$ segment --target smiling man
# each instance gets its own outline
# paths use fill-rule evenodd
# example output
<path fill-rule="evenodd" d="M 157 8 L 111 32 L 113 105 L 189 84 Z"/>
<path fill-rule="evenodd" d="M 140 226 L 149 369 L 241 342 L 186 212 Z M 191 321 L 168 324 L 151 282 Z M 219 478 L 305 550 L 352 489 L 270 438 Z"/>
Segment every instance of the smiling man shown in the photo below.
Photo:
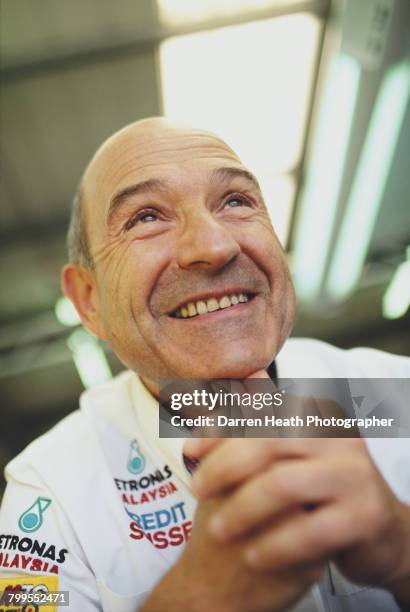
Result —
<path fill-rule="evenodd" d="M 78 266 L 71 264 L 65 268 L 63 279 L 64 289 L 81 313 L 88 328 L 101 338 L 106 338 L 122 361 L 131 369 L 138 372 L 151 387 L 161 377 L 242 377 L 269 364 L 289 333 L 294 317 L 294 294 L 283 252 L 274 233 L 257 181 L 225 143 L 209 133 L 172 125 L 160 119 L 139 122 L 117 133 L 105 143 L 92 160 L 84 176 L 81 199 L 87 243 L 91 252 L 91 270 L 79 272 Z"/>
<path fill-rule="evenodd" d="M 276 366 L 282 376 L 311 377 L 366 376 L 408 376 L 409 360 L 365 349 L 343 351 L 317 341 L 287 340 L 296 314 L 294 292 L 285 258 L 270 221 L 257 181 L 229 147 L 213 134 L 153 118 L 134 123 L 110 137 L 98 150 L 85 171 L 73 209 L 69 234 L 69 261 L 62 273 L 62 286 L 90 332 L 107 341 L 128 370 L 110 382 L 82 394 L 79 409 L 31 445 L 5 468 L 8 482 L 0 520 L 0 570 L 3 587 L 21 585 L 23 590 L 68 591 L 72 612 L 112 611 L 281 610 L 291 607 L 309 612 L 342 609 L 359 611 L 396 610 L 410 600 L 410 521 L 408 480 L 410 451 L 404 440 L 376 440 L 367 446 L 360 440 L 313 441 L 243 440 L 199 443 L 183 452 L 184 441 L 158 438 L 158 397 L 160 379 L 267 377 Z M 191 473 L 199 456 L 205 458 L 193 481 L 199 505 L 191 490 Z M 390 461 L 382 461 L 386 449 Z"/>

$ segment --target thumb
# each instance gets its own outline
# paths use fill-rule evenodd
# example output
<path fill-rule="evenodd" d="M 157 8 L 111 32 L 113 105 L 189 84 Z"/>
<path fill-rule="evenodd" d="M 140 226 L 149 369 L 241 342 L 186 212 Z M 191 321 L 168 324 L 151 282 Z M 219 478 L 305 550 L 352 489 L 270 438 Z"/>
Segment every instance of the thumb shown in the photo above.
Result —
<path fill-rule="evenodd" d="M 247 377 L 248 379 L 255 378 L 263 378 L 268 379 L 270 378 L 266 370 L 262 369 L 261 369 L 251 374 Z"/>
<path fill-rule="evenodd" d="M 191 457 L 198 459 L 202 458 L 224 441 L 224 438 L 189 438 L 185 443 L 183 448 L 183 452 L 186 456 Z"/>

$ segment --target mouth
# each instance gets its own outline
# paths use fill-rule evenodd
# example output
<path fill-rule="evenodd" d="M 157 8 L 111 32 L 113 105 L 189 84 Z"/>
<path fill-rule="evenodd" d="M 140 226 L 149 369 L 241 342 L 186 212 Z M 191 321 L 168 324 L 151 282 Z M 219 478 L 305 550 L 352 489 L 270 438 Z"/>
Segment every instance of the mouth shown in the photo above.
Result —
<path fill-rule="evenodd" d="M 222 295 L 219 297 L 214 296 L 184 303 L 168 315 L 173 318 L 184 319 L 189 319 L 195 317 L 199 317 L 219 310 L 232 309 L 237 307 L 242 304 L 250 301 L 255 297 L 255 293 L 233 293 Z"/>

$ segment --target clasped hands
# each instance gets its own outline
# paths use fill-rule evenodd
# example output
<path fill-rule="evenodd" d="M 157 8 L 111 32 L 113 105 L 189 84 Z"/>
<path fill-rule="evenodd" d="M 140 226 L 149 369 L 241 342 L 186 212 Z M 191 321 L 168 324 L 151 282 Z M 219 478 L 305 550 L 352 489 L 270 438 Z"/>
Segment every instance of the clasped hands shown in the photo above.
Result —
<path fill-rule="evenodd" d="M 201 463 L 192 480 L 192 490 L 202 504 L 208 504 L 206 518 L 202 520 L 203 528 L 215 543 L 231 545 L 236 543 L 244 564 L 255 572 L 274 574 L 300 572 L 303 567 L 312 568 L 311 579 L 318 576 L 327 561 L 332 560 L 349 580 L 361 584 L 386 588 L 406 607 L 410 602 L 410 508 L 397 499 L 375 466 L 363 440 L 359 438 L 329 439 L 321 438 L 227 439 L 190 439 L 185 446 L 185 454 L 201 459 Z M 266 372 L 257 372 L 252 377 L 267 377 Z"/>

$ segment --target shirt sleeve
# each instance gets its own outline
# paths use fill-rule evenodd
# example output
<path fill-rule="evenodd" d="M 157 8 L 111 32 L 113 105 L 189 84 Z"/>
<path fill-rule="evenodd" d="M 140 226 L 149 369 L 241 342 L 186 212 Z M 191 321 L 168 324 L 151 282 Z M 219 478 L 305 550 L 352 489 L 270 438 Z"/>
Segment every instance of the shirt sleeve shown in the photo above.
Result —
<path fill-rule="evenodd" d="M 7 485 L 0 510 L 0 592 L 18 587 L 16 593 L 20 593 L 24 596 L 46 593 L 60 591 L 59 600 L 55 605 L 39 606 L 38 612 L 94 612 L 102 610 L 95 577 L 87 563 L 84 553 L 63 510 L 53 495 L 36 477 L 30 478 L 30 473 L 24 475 L 24 480 L 6 470 Z M 0 606 L 1 610 L 17 612 L 32 609 L 17 605 L 17 599 L 9 606 L 4 606 L 4 599 Z"/>

